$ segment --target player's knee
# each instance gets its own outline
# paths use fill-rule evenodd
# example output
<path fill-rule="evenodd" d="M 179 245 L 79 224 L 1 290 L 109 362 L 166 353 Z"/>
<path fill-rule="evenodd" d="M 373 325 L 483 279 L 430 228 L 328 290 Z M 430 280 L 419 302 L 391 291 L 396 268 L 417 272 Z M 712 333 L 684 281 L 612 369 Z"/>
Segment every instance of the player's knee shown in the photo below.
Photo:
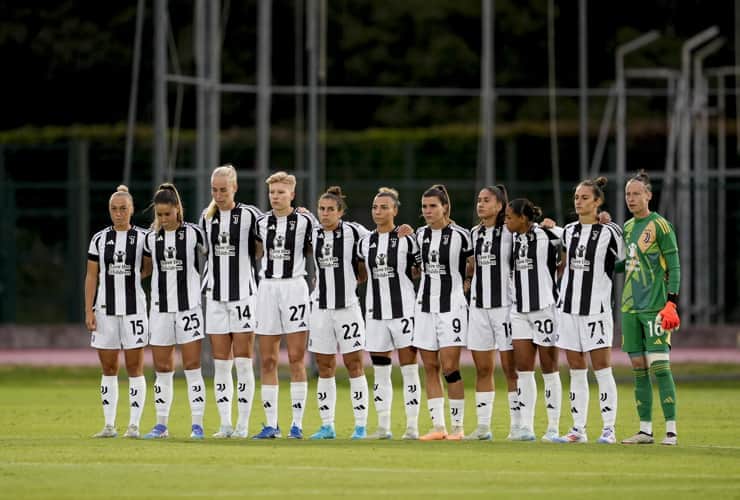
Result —
<path fill-rule="evenodd" d="M 669 354 L 665 352 L 649 352 L 646 356 L 648 366 L 652 368 L 656 363 L 659 365 L 665 365 L 669 364 L 670 360 Z"/>
<path fill-rule="evenodd" d="M 449 373 L 445 373 L 444 377 L 446 381 L 448 384 L 460 381 L 462 380 L 461 374 L 459 370 L 456 370 Z"/>
<path fill-rule="evenodd" d="M 381 356 L 377 355 L 372 355 L 371 358 L 372 364 L 378 366 L 386 366 L 390 365 L 392 361 L 390 357 Z"/>

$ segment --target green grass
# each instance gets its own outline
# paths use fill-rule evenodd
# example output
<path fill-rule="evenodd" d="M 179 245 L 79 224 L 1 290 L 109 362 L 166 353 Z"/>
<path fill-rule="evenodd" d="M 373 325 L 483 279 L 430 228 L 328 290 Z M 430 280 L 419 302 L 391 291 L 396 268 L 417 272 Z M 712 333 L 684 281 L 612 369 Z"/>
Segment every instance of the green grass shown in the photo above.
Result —
<path fill-rule="evenodd" d="M 177 379 L 170 428 L 173 437 L 163 442 L 121 439 L 97 440 L 88 437 L 103 425 L 97 390 L 97 369 L 58 369 L 0 368 L 0 494 L 3 498 L 202 497 L 349 497 L 360 498 L 394 497 L 524 497 L 532 495 L 575 498 L 642 496 L 671 499 L 700 495 L 715 498 L 740 498 L 740 432 L 736 421 L 740 410 L 739 380 L 714 380 L 738 372 L 738 367 L 677 366 L 680 446 L 673 448 L 658 446 L 551 445 L 540 443 L 508 443 L 503 439 L 509 428 L 504 386 L 499 385 L 494 414 L 494 442 L 352 442 L 346 439 L 353 425 L 345 377 L 339 375 L 337 429 L 340 439 L 330 442 L 277 440 L 266 442 L 206 439 L 202 442 L 189 442 L 189 419 L 183 379 Z M 618 436 L 632 434 L 638 428 L 630 384 L 620 384 Z M 401 391 L 397 386 L 393 409 L 394 435 L 401 436 L 405 422 Z M 320 425 L 311 383 L 304 426 L 308 434 Z M 471 372 L 465 371 L 467 390 L 466 429 L 473 430 L 475 419 Z M 122 375 L 117 428 L 122 432 L 128 420 L 126 381 Z M 218 418 L 209 381 L 209 397 L 205 424 L 208 434 L 217 430 Z M 589 421 L 592 441 L 600 428 L 597 393 L 592 393 Z M 287 429 L 290 417 L 287 383 L 281 383 L 281 425 Z M 141 427 L 148 429 L 155 420 L 150 390 Z M 264 414 L 257 404 L 251 420 L 251 431 L 257 431 Z M 537 431 L 545 430 L 545 411 L 538 401 Z M 656 435 L 663 432 L 661 411 L 656 405 Z M 430 426 L 427 412 L 422 408 L 420 422 L 422 430 Z M 564 411 L 560 430 L 565 431 L 571 419 Z M 374 428 L 375 414 L 370 410 L 370 429 Z M 567 395 L 567 376 L 563 375 L 564 388 Z M 401 381 L 396 369 L 393 380 Z"/>

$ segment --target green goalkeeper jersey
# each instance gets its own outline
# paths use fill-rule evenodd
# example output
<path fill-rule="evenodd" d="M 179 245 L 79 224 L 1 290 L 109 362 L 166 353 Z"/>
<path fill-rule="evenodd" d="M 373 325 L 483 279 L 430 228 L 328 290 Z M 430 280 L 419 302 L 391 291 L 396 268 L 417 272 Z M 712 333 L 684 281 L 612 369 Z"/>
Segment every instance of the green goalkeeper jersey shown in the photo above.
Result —
<path fill-rule="evenodd" d="M 640 219 L 632 218 L 625 223 L 623 234 L 627 256 L 625 263 L 625 281 L 622 297 L 622 312 L 632 313 L 660 311 L 665 305 L 668 293 L 678 294 L 680 283 L 680 264 L 675 233 L 669 221 L 652 211 L 648 216 Z"/>

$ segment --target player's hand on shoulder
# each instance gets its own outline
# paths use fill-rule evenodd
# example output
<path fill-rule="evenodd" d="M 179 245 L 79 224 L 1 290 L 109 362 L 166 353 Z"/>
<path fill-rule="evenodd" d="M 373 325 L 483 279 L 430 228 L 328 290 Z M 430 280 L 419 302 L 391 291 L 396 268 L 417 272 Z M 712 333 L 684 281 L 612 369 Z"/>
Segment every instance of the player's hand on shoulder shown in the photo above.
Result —
<path fill-rule="evenodd" d="M 612 222 L 611 214 L 607 211 L 602 211 L 598 214 L 598 218 L 599 224 L 603 225 Z"/>
<path fill-rule="evenodd" d="M 398 236 L 402 238 L 408 236 L 410 236 L 414 234 L 414 230 L 410 225 L 406 224 L 401 224 L 403 225 L 398 226 L 397 230 Z"/>

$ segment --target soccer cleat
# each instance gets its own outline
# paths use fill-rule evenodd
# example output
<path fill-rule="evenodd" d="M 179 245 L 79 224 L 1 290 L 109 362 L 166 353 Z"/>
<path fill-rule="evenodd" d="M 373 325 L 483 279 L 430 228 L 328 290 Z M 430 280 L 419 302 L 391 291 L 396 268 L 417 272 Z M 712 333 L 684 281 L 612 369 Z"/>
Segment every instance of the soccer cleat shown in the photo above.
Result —
<path fill-rule="evenodd" d="M 203 440 L 204 438 L 204 431 L 201 425 L 195 424 L 194 423 L 191 427 L 191 433 L 190 438 L 194 440 Z"/>
<path fill-rule="evenodd" d="M 140 433 L 138 425 L 132 424 L 130 425 L 129 425 L 123 436 L 127 438 L 133 438 L 135 439 L 140 437 Z"/>
<path fill-rule="evenodd" d="M 257 440 L 266 439 L 273 439 L 282 437 L 280 432 L 279 427 L 263 426 L 261 432 L 253 436 L 252 439 L 259 439 Z"/>
<path fill-rule="evenodd" d="M 449 432 L 445 439 L 452 441 L 460 441 L 465 438 L 463 426 L 453 426 L 450 433 Z"/>
<path fill-rule="evenodd" d="M 546 433 L 542 436 L 541 441 L 544 442 L 556 443 L 560 441 L 560 437 L 557 430 L 555 429 L 548 429 Z"/>
<path fill-rule="evenodd" d="M 516 426 L 512 426 L 509 433 L 506 438 L 506 440 L 511 441 L 519 441 L 518 436 L 522 433 L 522 429 L 520 427 Z"/>
<path fill-rule="evenodd" d="M 113 425 L 105 425 L 101 431 L 93 435 L 92 437 L 97 438 L 112 438 L 117 437 L 118 433 Z"/>
<path fill-rule="evenodd" d="M 364 440 L 367 436 L 366 428 L 365 426 L 361 426 L 357 425 L 359 426 L 355 426 L 353 433 L 350 438 L 352 440 Z"/>
<path fill-rule="evenodd" d="M 520 428 L 516 434 L 512 436 L 512 441 L 535 441 L 536 437 L 533 431 L 526 428 Z"/>
<path fill-rule="evenodd" d="M 314 440 L 328 440 L 336 438 L 336 433 L 334 427 L 331 425 L 322 425 L 318 431 L 309 437 L 309 439 Z"/>
<path fill-rule="evenodd" d="M 674 433 L 670 432 L 666 434 L 666 436 L 661 442 L 662 445 L 672 446 L 676 446 L 677 444 L 677 435 Z"/>
<path fill-rule="evenodd" d="M 294 425 L 291 426 L 288 437 L 290 439 L 303 439 L 303 433 L 301 428 L 294 424 Z"/>
<path fill-rule="evenodd" d="M 424 435 L 420 436 L 419 441 L 432 441 L 445 440 L 447 437 L 447 432 L 445 426 L 434 426 L 431 431 Z"/>
<path fill-rule="evenodd" d="M 493 439 L 492 433 L 490 427 L 483 425 L 479 425 L 474 431 L 467 435 L 464 439 L 467 440 L 478 440 L 489 441 Z"/>
<path fill-rule="evenodd" d="M 241 427 L 237 426 L 237 427 L 231 435 L 231 438 L 244 439 L 248 438 L 248 429 L 245 427 Z"/>
<path fill-rule="evenodd" d="M 212 435 L 213 438 L 220 439 L 225 439 L 230 438 L 233 434 L 234 432 L 232 426 L 228 425 L 221 425 L 220 430 Z"/>
<path fill-rule="evenodd" d="M 604 444 L 616 444 L 616 437 L 614 429 L 611 427 L 607 427 L 603 429 L 602 433 L 597 442 Z"/>
<path fill-rule="evenodd" d="M 559 438 L 557 442 L 566 443 L 585 443 L 588 441 L 586 433 L 578 431 L 576 428 L 572 428 L 566 435 Z"/>
<path fill-rule="evenodd" d="M 366 439 L 375 440 L 387 440 L 392 439 L 392 434 L 389 430 L 382 427 L 378 427 L 375 432 L 367 436 Z"/>
<path fill-rule="evenodd" d="M 419 438 L 419 433 L 417 428 L 415 427 L 407 427 L 406 431 L 405 432 L 402 437 L 403 440 L 418 440 Z"/>
<path fill-rule="evenodd" d="M 628 438 L 624 439 L 621 443 L 630 445 L 635 444 L 654 444 L 654 439 L 652 434 L 650 434 L 640 431 L 638 433 Z"/>
<path fill-rule="evenodd" d="M 166 425 L 162 424 L 156 424 L 152 430 L 148 434 L 144 435 L 144 439 L 164 439 L 169 437 L 168 429 Z"/>

